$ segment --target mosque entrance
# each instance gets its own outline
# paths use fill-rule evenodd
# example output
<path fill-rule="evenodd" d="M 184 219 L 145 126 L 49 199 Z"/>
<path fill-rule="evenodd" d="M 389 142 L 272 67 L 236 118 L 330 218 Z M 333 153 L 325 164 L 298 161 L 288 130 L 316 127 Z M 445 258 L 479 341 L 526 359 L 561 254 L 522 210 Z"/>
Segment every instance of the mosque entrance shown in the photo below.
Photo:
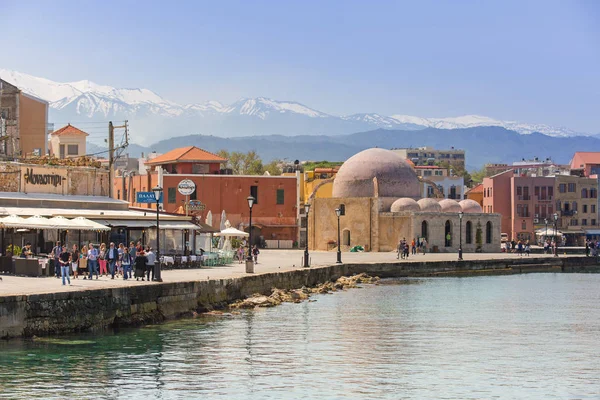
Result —
<path fill-rule="evenodd" d="M 451 247 L 452 245 L 452 226 L 450 221 L 448 219 L 445 224 L 445 234 L 444 232 L 445 240 L 445 247 Z"/>

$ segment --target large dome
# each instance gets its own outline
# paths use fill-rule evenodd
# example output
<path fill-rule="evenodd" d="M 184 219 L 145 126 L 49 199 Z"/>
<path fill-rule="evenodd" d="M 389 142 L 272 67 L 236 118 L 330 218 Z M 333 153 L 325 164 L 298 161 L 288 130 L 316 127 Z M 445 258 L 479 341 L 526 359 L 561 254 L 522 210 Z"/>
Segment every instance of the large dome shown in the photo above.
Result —
<path fill-rule="evenodd" d="M 356 154 L 347 160 L 338 171 L 333 184 L 333 197 L 339 198 L 352 197 L 375 197 L 373 178 L 377 178 L 379 190 L 379 197 L 387 197 L 398 198 L 405 197 L 420 198 L 420 186 L 418 178 L 415 172 L 404 158 L 392 151 L 384 149 L 372 148 Z"/>

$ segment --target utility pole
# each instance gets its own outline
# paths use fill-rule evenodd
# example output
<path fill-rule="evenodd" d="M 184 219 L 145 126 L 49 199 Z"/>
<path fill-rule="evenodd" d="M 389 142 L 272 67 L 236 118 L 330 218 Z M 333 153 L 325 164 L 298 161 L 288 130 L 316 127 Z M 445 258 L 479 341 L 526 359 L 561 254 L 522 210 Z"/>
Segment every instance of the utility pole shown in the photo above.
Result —
<path fill-rule="evenodd" d="M 109 147 L 109 197 L 113 199 L 113 194 L 114 176 L 115 172 L 114 169 L 114 127 L 112 121 L 110 121 L 109 124 L 108 147 Z"/>
<path fill-rule="evenodd" d="M 124 143 L 119 147 L 124 149 L 128 144 L 128 122 L 126 119 L 124 125 L 118 126 L 114 126 L 111 120 L 109 123 L 109 135 L 108 139 L 109 155 L 109 197 L 113 198 L 114 192 L 114 184 L 115 172 L 114 168 L 115 158 L 114 132 L 115 128 L 125 128 Z"/>

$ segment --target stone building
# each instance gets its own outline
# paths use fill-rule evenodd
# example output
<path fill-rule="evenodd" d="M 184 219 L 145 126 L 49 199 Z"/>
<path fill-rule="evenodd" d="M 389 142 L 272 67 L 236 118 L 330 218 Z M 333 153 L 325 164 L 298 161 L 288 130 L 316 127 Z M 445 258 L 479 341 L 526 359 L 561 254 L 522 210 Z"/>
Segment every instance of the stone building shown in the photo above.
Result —
<path fill-rule="evenodd" d="M 86 155 L 86 140 L 89 134 L 73 126 L 69 122 L 69 124 L 51 133 L 49 144 L 51 154 L 60 159 L 69 158 L 74 158 Z"/>
<path fill-rule="evenodd" d="M 429 251 L 444 252 L 457 252 L 462 235 L 462 247 L 465 252 L 500 252 L 500 215 L 483 213 L 481 206 L 473 200 L 462 200 L 421 198 L 420 182 L 414 170 L 404 158 L 393 151 L 375 148 L 366 150 L 353 156 L 342 165 L 333 182 L 332 198 L 309 197 L 310 204 L 308 234 L 309 248 L 316 250 L 330 250 L 335 248 L 337 240 L 337 218 L 335 209 L 342 208 L 345 214 L 340 217 L 341 243 L 344 251 L 360 244 L 368 251 L 392 251 L 396 249 L 398 241 L 405 237 L 409 242 L 414 238 L 427 238 Z"/>

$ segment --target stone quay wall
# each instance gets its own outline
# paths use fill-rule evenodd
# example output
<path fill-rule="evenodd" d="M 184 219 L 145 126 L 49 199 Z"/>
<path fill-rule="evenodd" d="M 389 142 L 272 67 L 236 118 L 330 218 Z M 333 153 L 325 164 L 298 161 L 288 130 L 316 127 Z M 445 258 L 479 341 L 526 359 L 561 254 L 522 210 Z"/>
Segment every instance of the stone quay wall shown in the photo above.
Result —
<path fill-rule="evenodd" d="M 600 272 L 600 266 L 595 258 L 571 257 L 562 257 L 554 259 L 485 260 L 474 261 L 341 264 L 282 272 L 246 276 L 237 278 L 189 282 L 181 282 L 107 289 L 98 289 L 86 291 L 0 297 L 0 338 L 40 336 L 127 326 L 134 326 L 146 323 L 152 323 L 221 307 L 256 293 L 270 294 L 272 288 L 289 289 L 314 286 L 328 281 L 362 272 L 383 277 L 453 276 L 487 274 L 512 274 L 532 272 Z"/>

